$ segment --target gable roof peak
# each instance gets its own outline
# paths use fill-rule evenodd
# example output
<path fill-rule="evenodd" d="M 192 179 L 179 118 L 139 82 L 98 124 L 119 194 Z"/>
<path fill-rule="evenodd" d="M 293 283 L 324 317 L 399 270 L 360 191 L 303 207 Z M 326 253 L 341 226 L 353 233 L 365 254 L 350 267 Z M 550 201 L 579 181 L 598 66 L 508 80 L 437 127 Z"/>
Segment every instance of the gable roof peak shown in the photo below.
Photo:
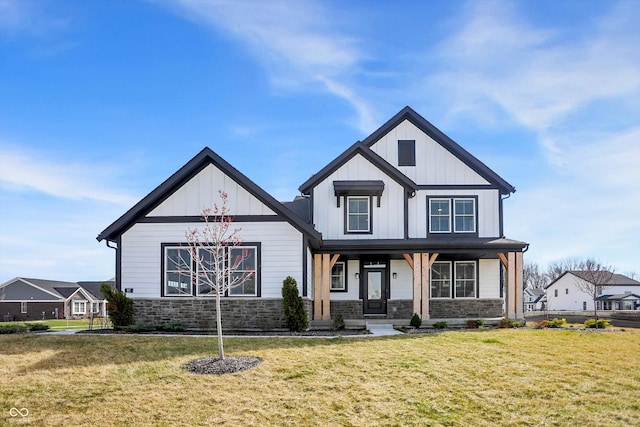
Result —
<path fill-rule="evenodd" d="M 502 194 L 509 194 L 516 191 L 514 187 L 474 156 L 439 129 L 410 107 L 410 106 L 406 106 L 361 142 L 368 147 L 372 146 L 388 133 L 399 125 L 404 121 L 407 120 L 451 153 L 485 179 L 498 187 Z"/>
<path fill-rule="evenodd" d="M 133 225 L 139 219 L 144 216 L 160 204 L 208 165 L 212 164 L 252 195 L 271 209 L 278 215 L 283 217 L 298 230 L 316 239 L 320 239 L 321 235 L 310 225 L 291 213 L 291 211 L 208 147 L 204 147 L 200 152 L 120 217 L 97 236 L 98 241 L 106 240 L 113 241 Z"/>

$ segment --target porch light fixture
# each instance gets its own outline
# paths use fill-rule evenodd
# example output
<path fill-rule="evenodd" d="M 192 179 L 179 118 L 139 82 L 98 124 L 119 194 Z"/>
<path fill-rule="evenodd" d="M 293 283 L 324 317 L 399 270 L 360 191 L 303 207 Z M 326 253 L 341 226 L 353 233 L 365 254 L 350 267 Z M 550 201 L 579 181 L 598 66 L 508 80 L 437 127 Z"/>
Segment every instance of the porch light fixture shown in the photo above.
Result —
<path fill-rule="evenodd" d="M 395 272 L 392 273 L 393 279 L 397 279 L 397 273 Z"/>
<path fill-rule="evenodd" d="M 355 273 L 355 278 L 358 279 L 359 279 L 360 276 L 358 272 Z"/>

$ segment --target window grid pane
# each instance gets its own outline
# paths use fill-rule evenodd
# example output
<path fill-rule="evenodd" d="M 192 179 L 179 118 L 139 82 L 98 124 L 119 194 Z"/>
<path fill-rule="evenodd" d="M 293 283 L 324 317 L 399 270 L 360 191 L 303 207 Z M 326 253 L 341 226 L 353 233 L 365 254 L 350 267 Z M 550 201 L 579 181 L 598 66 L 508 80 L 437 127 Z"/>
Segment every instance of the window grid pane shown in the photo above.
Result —
<path fill-rule="evenodd" d="M 456 262 L 455 267 L 456 298 L 470 298 L 475 297 L 476 267 L 474 262 Z"/>
<path fill-rule="evenodd" d="M 447 199 L 430 199 L 430 232 L 450 232 L 450 201 Z"/>
<path fill-rule="evenodd" d="M 229 290 L 229 295 L 240 296 L 253 296 L 257 295 L 256 278 L 256 271 L 255 267 L 257 263 L 256 255 L 257 251 L 255 247 L 247 247 L 241 246 L 237 247 L 229 248 L 228 252 L 229 260 L 229 264 L 233 270 L 230 277 L 232 286 Z M 241 282 L 235 285 L 239 281 Z"/>
<path fill-rule="evenodd" d="M 369 197 L 349 197 L 347 203 L 347 223 L 348 221 L 347 231 L 369 231 L 370 227 L 369 216 L 370 218 L 369 208 L 370 204 Z"/>
<path fill-rule="evenodd" d="M 431 269 L 431 298 L 450 298 L 451 286 L 451 264 L 448 262 L 435 262 Z"/>
<path fill-rule="evenodd" d="M 455 220 L 454 222 L 455 232 L 475 232 L 475 200 L 471 199 L 454 199 L 454 214 Z"/>
<path fill-rule="evenodd" d="M 343 262 L 337 262 L 334 266 L 331 273 L 331 281 L 330 290 L 345 290 L 345 266 Z"/>
<path fill-rule="evenodd" d="M 171 248 L 165 248 L 165 295 L 182 296 L 192 295 L 192 290 L 191 281 L 192 273 L 191 262 L 192 264 L 190 249 L 186 248 Z"/>

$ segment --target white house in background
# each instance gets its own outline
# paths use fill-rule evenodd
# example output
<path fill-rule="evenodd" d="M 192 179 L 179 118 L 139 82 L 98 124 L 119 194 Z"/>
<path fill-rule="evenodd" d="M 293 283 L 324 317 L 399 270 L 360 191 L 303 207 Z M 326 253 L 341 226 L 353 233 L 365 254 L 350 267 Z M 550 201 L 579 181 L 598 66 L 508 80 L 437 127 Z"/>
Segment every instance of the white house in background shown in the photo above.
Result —
<path fill-rule="evenodd" d="M 528 244 L 503 237 L 503 200 L 516 189 L 408 106 L 363 141 L 354 144 L 299 187 L 301 195 L 291 202 L 279 202 L 207 147 L 100 234 L 97 238 L 116 250 L 116 286 L 134 299 L 137 320 L 148 322 L 182 321 L 189 327 L 210 327 L 214 325 L 214 305 L 209 291 L 196 282 L 196 275 L 176 268 L 177 255 L 187 256 L 185 230 L 202 225 L 201 210 L 219 202 L 218 190 L 226 191 L 235 225 L 241 229 L 242 248 L 249 256 L 246 265 L 257 272 L 250 281 L 224 295 L 223 320 L 228 327 L 267 329 L 283 327 L 281 292 L 283 279 L 291 275 L 297 282 L 313 327 L 328 323 L 336 314 L 358 324 L 372 318 L 405 324 L 415 312 L 425 320 L 483 318 L 522 318 L 522 256 Z"/>
<path fill-rule="evenodd" d="M 578 284 L 589 277 L 583 271 L 567 271 L 545 288 L 548 306 L 548 310 L 557 311 L 571 311 L 594 310 L 592 297 L 578 288 Z M 597 300 L 597 309 L 602 310 L 640 310 L 640 282 L 620 274 L 614 274 L 608 286 L 600 291 Z"/>
<path fill-rule="evenodd" d="M 545 310 L 546 299 L 545 290 L 538 288 L 530 288 L 528 287 L 524 289 L 524 312 L 535 311 Z"/>

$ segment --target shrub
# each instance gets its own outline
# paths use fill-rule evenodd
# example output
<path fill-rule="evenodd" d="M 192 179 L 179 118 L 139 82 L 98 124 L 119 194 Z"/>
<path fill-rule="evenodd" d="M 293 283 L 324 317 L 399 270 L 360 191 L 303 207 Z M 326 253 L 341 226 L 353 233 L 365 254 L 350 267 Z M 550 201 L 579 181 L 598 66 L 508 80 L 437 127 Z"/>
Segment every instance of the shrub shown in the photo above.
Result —
<path fill-rule="evenodd" d="M 45 331 L 49 329 L 49 325 L 48 325 L 41 323 L 25 323 L 25 325 L 28 329 L 30 331 Z"/>
<path fill-rule="evenodd" d="M 26 332 L 28 328 L 24 325 L 14 324 L 9 324 L 7 325 L 0 325 L 0 334 L 11 334 L 22 333 Z"/>
<path fill-rule="evenodd" d="M 467 320 L 466 325 L 467 328 L 471 329 L 475 329 L 483 327 L 485 320 L 483 319 L 478 319 L 476 320 Z"/>
<path fill-rule="evenodd" d="M 444 329 L 448 327 L 448 325 L 446 321 L 439 321 L 435 323 L 433 327 L 436 329 Z"/>
<path fill-rule="evenodd" d="M 333 329 L 336 330 L 344 330 L 346 326 L 345 323 L 344 319 L 342 314 L 337 314 L 334 318 L 333 325 Z"/>
<path fill-rule="evenodd" d="M 421 327 L 422 321 L 420 317 L 417 313 L 414 313 L 410 321 L 410 326 L 417 328 Z"/>
<path fill-rule="evenodd" d="M 307 314 L 304 308 L 303 300 L 299 295 L 296 280 L 289 275 L 283 282 L 282 294 L 283 302 L 284 319 L 289 330 L 299 332 L 308 328 L 308 323 Z"/>
<path fill-rule="evenodd" d="M 549 327 L 550 322 L 547 320 L 539 320 L 535 322 L 534 327 L 537 329 L 544 329 Z"/>
<path fill-rule="evenodd" d="M 498 328 L 518 328 L 522 326 L 524 324 L 520 321 L 516 320 L 512 320 L 504 318 L 502 319 L 501 319 L 498 325 Z"/>
<path fill-rule="evenodd" d="M 101 283 L 100 290 L 108 302 L 107 309 L 108 314 L 114 329 L 120 329 L 126 326 L 132 325 L 134 322 L 133 300 L 127 297 L 126 294 L 112 287 L 105 283 Z"/>
<path fill-rule="evenodd" d="M 181 332 L 185 331 L 185 327 L 183 323 L 179 322 L 169 322 L 171 323 L 167 323 L 160 325 L 159 325 L 155 328 L 159 331 L 170 332 Z"/>
<path fill-rule="evenodd" d="M 589 319 L 584 322 L 584 326 L 587 328 L 598 328 L 603 329 L 608 328 L 612 326 L 610 322 L 606 319 L 598 319 L 597 323 L 595 319 Z"/>
<path fill-rule="evenodd" d="M 561 319 L 555 318 L 553 320 L 549 321 L 548 327 L 551 328 L 561 328 L 566 326 L 566 319 L 564 318 Z"/>

